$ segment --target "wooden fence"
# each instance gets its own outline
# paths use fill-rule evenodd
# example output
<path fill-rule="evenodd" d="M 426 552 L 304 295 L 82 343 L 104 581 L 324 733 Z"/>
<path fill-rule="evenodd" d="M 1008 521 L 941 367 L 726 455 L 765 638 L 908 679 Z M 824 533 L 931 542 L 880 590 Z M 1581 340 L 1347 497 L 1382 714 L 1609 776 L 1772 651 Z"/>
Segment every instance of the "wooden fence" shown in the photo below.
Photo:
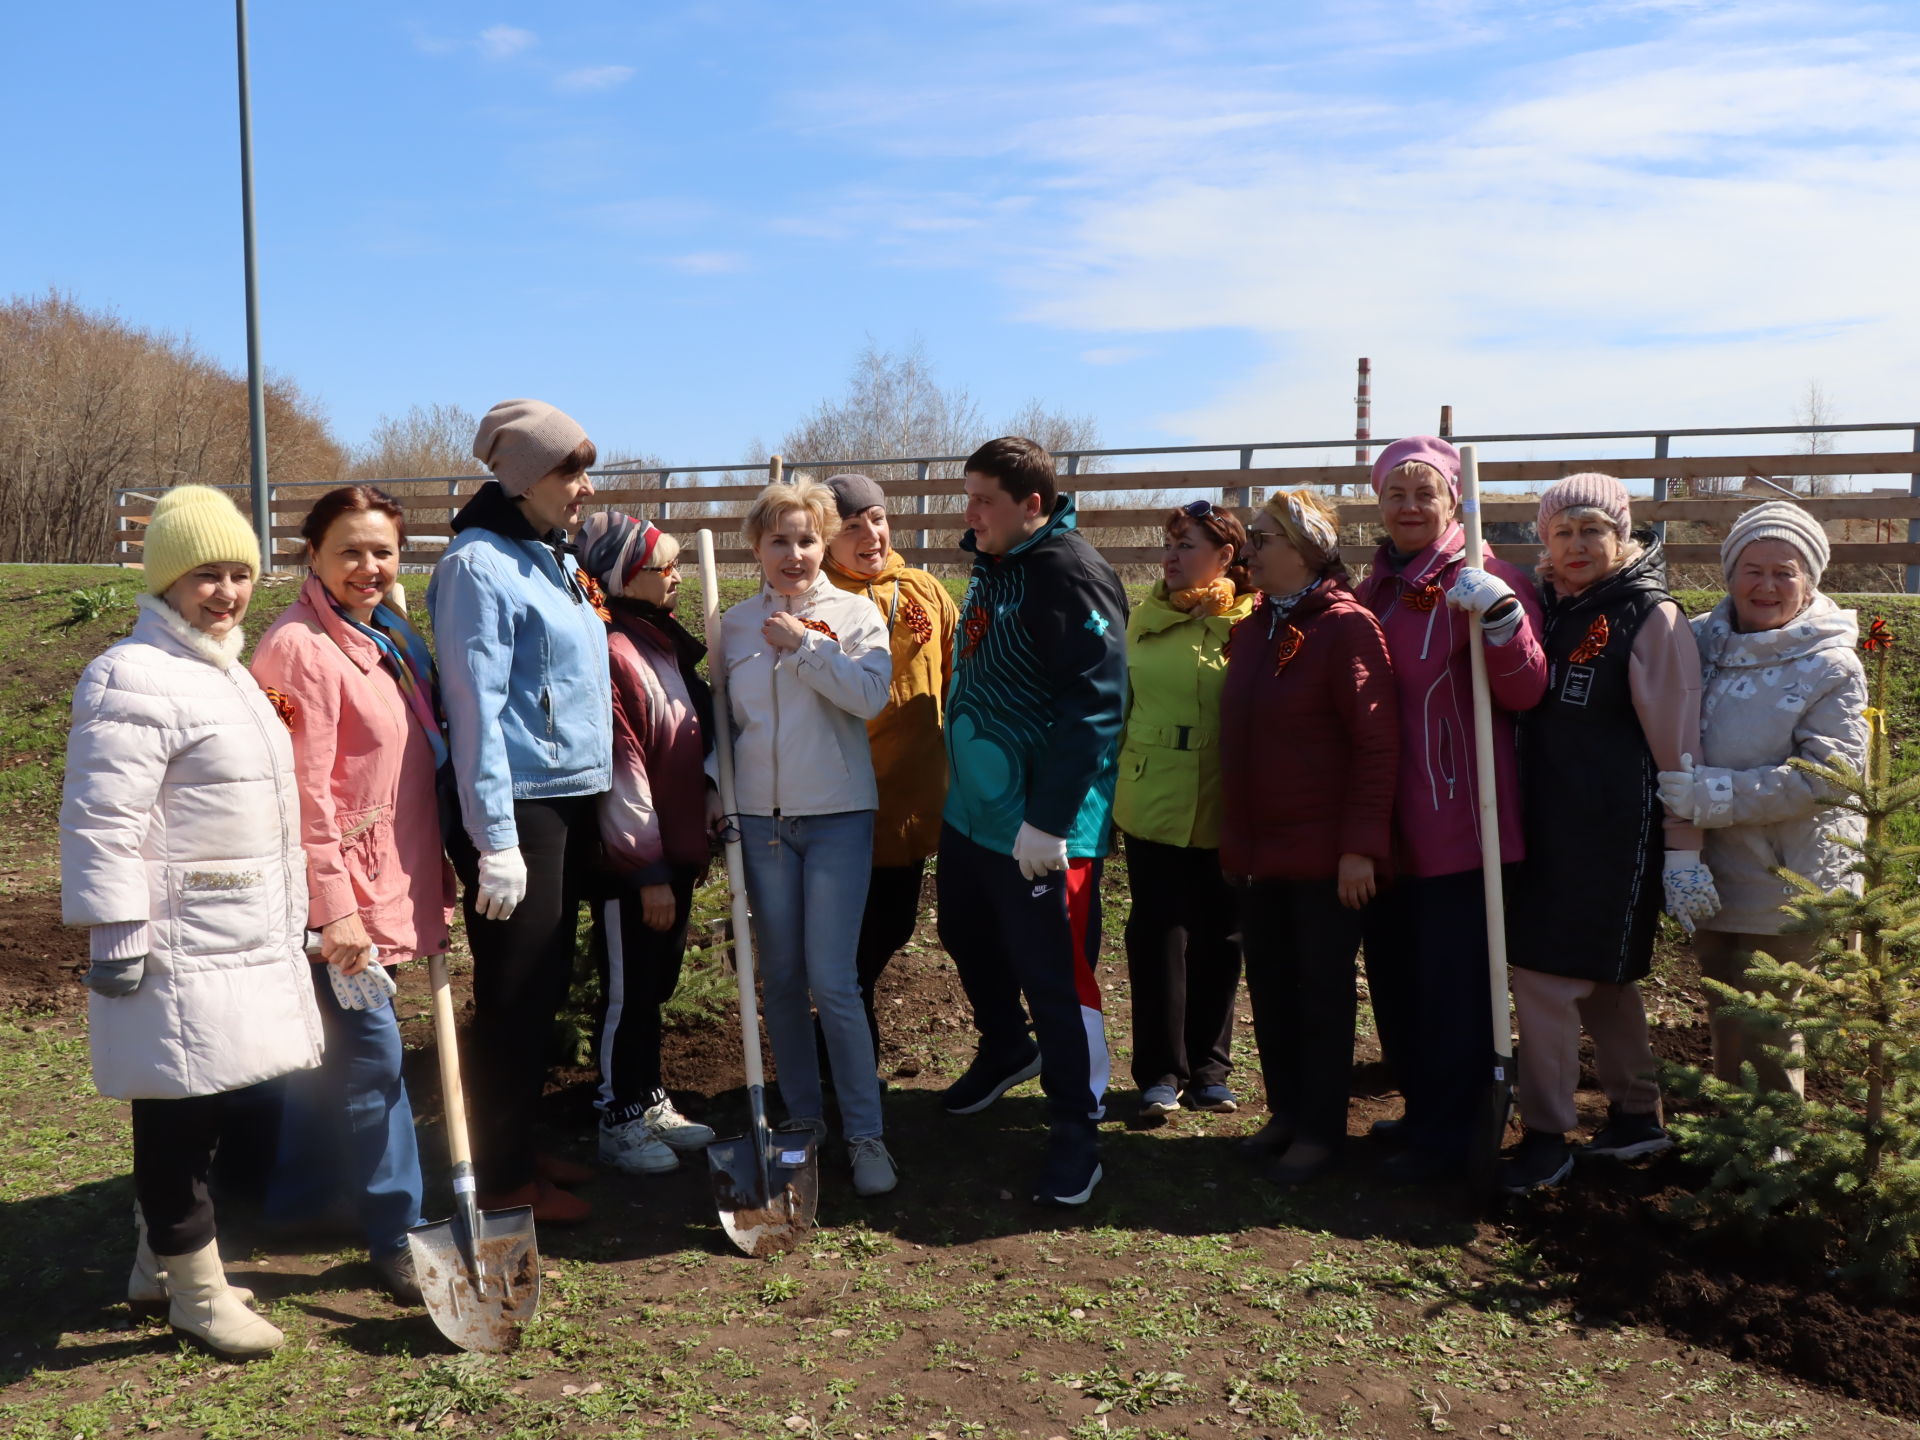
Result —
<path fill-rule="evenodd" d="M 1369 467 L 1350 464 L 1255 468 L 1109 472 L 1062 475 L 1061 485 L 1079 497 L 1078 523 L 1112 564 L 1156 564 L 1163 554 L 1159 545 L 1102 544 L 1101 532 L 1159 526 L 1167 508 L 1098 508 L 1097 498 L 1117 492 L 1155 491 L 1206 495 L 1247 518 L 1255 491 L 1304 486 L 1366 488 Z M 1686 485 L 1828 475 L 1912 477 L 1920 460 L 1912 451 L 1838 454 L 1785 454 L 1481 462 L 1483 483 L 1542 486 L 1579 471 L 1598 470 L 1618 477 Z M 598 488 L 590 508 L 613 508 L 666 516 L 664 527 L 689 538 L 700 527 L 712 528 L 721 542 L 737 541 L 739 518 L 764 482 L 702 486 L 628 486 L 654 472 L 612 472 L 595 476 Z M 1870 521 L 1894 539 L 1834 541 L 1831 563 L 1920 567 L 1920 543 L 1908 541 L 1908 522 L 1920 521 L 1920 494 L 1878 495 L 1849 492 L 1794 499 L 1823 521 Z M 910 564 L 958 564 L 957 540 L 964 526 L 959 510 L 917 513 L 918 497 L 957 497 L 957 480 L 921 479 L 883 483 L 893 502 L 896 547 Z M 408 566 L 432 566 L 443 549 L 452 515 L 486 476 L 382 482 L 409 510 L 410 547 L 403 558 Z M 1723 525 L 1779 490 L 1724 492 L 1634 502 L 1635 523 L 1698 522 Z M 276 553 L 285 562 L 296 552 L 300 521 L 313 501 L 333 484 L 273 485 L 270 499 Z M 153 492 L 130 490 L 117 494 L 114 522 L 120 558 L 137 562 L 141 530 L 153 508 Z M 1537 509 L 1531 501 L 1502 501 L 1494 491 L 1481 508 L 1487 522 L 1531 522 Z M 1669 543 L 1666 554 L 1673 565 L 1718 564 L 1718 544 Z M 1369 524 L 1378 518 L 1370 499 L 1341 503 L 1342 524 Z M 751 553 L 735 543 L 717 551 L 722 564 L 751 564 Z M 1370 559 L 1370 546 L 1347 546 L 1349 565 Z M 796 467 L 789 474 L 816 474 L 816 466 Z"/>

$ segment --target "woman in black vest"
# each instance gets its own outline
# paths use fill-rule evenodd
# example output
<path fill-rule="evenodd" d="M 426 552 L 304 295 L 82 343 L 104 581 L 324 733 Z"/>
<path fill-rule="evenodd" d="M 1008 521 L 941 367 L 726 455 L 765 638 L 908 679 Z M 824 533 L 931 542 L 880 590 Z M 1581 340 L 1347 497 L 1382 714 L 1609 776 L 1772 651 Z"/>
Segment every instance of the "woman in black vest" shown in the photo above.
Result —
<path fill-rule="evenodd" d="M 1700 862 L 1701 831 L 1686 821 L 1667 816 L 1657 795 L 1657 773 L 1701 752 L 1699 660 L 1692 630 L 1665 588 L 1664 556 L 1653 534 L 1630 535 L 1629 494 L 1614 477 L 1586 472 L 1555 483 L 1542 496 L 1537 527 L 1546 552 L 1538 569 L 1544 607 L 1548 689 L 1540 705 L 1521 719 L 1526 855 L 1508 914 L 1511 975 L 1520 1036 L 1518 1080 L 1526 1135 L 1501 1175 L 1504 1188 L 1515 1194 L 1563 1180 L 1572 1167 L 1581 1030 L 1593 1038 L 1595 1069 L 1609 1101 L 1608 1120 L 1581 1155 L 1633 1158 L 1668 1148 L 1638 980 L 1648 974 L 1661 904 L 1688 930 L 1720 907 L 1710 874 Z"/>

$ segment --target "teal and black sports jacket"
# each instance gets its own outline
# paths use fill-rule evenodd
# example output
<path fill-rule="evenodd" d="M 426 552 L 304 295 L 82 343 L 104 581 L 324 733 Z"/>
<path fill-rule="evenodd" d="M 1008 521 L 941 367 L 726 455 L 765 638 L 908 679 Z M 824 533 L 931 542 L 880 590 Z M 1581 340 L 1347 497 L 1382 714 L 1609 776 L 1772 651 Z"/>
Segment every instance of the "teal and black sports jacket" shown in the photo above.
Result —
<path fill-rule="evenodd" d="M 1062 495 L 1043 528 L 1004 556 L 978 553 L 970 530 L 960 544 L 975 557 L 955 639 L 945 729 L 950 778 L 943 819 L 979 845 L 1009 855 L 1021 823 L 1067 839 L 1070 857 L 1105 856 L 1108 848 L 1119 742 L 1125 708 L 1127 599 L 1115 571 L 1077 530 L 1073 497 Z"/>

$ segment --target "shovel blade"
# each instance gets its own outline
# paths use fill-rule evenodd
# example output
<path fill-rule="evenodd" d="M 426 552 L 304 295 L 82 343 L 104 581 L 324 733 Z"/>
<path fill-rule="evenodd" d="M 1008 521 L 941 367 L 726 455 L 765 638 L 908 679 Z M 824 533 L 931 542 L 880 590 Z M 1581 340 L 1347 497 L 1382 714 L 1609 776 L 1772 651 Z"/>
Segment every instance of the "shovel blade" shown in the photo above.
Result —
<path fill-rule="evenodd" d="M 746 1255 L 759 1258 L 792 1250 L 815 1223 L 818 1194 L 818 1161 L 812 1137 L 770 1137 L 763 1153 L 750 1136 L 713 1141 L 706 1150 L 720 1220 L 730 1240 Z"/>
<path fill-rule="evenodd" d="M 1491 1078 L 1476 1098 L 1468 1162 L 1468 1181 L 1475 1194 L 1491 1198 L 1497 1194 L 1501 1152 L 1513 1107 L 1512 1059 L 1496 1056 L 1491 1067 Z"/>
<path fill-rule="evenodd" d="M 416 1226 L 407 1236 L 425 1305 L 441 1334 L 464 1350 L 490 1354 L 507 1353 L 518 1345 L 521 1325 L 535 1314 L 539 1300 L 540 1271 L 532 1209 L 524 1207 L 478 1213 L 478 1230 L 470 1246 L 463 1244 L 465 1225 L 459 1218 Z"/>

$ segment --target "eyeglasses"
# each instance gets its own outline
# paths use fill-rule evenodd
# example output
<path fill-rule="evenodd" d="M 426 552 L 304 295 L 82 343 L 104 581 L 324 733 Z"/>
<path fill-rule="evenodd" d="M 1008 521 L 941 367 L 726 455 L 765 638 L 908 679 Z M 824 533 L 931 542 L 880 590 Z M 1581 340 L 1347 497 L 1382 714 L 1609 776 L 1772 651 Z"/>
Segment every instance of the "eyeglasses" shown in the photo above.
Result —
<path fill-rule="evenodd" d="M 1270 540 L 1282 538 L 1277 532 L 1255 529 L 1248 529 L 1247 534 L 1250 548 L 1255 551 L 1262 550 Z"/>
<path fill-rule="evenodd" d="M 668 577 L 677 576 L 679 572 L 679 564 L 677 559 L 662 566 L 645 566 L 639 567 L 639 571 L 657 573 Z"/>

